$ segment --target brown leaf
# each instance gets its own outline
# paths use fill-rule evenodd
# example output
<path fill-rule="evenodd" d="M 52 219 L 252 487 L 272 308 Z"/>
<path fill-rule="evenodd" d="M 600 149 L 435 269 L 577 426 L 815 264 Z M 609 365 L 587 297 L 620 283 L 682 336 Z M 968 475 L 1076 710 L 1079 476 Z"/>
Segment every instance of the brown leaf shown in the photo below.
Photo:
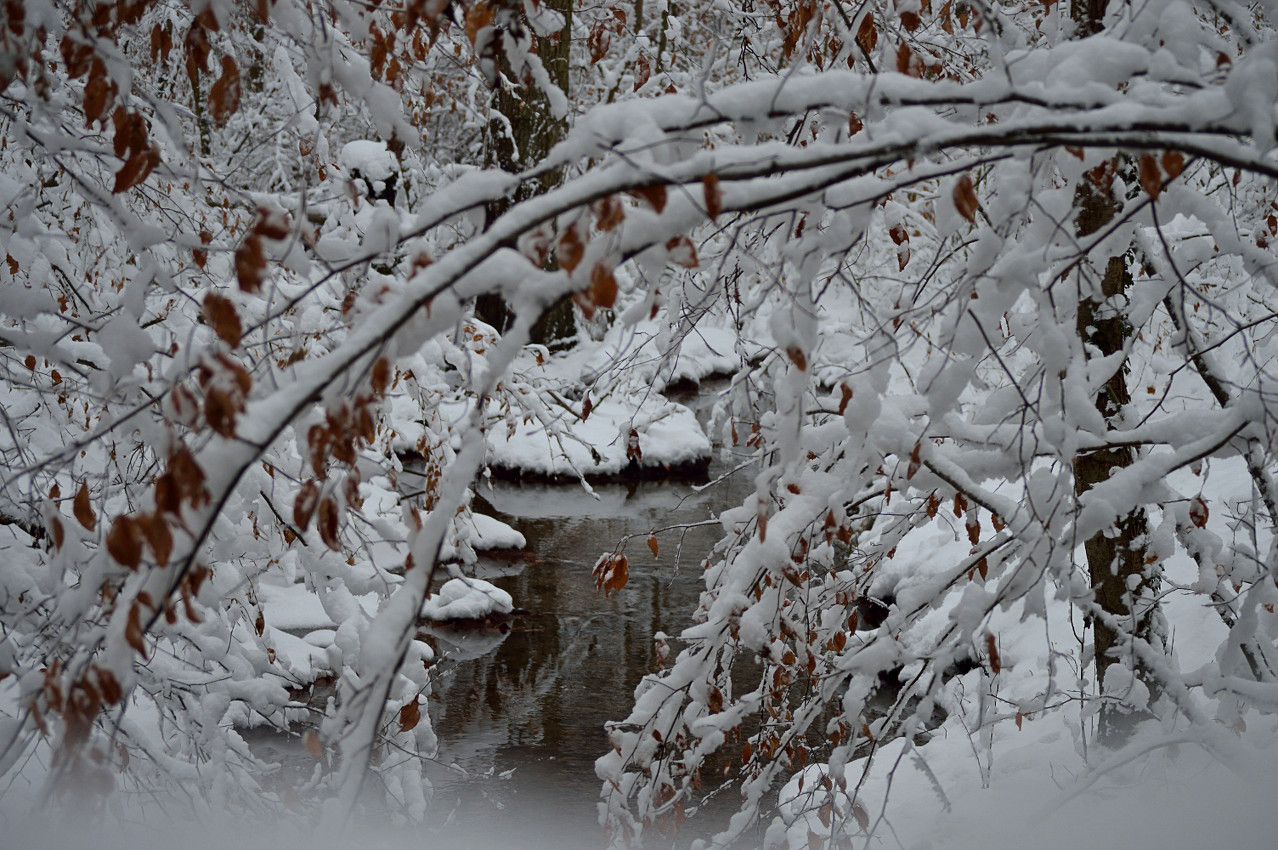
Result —
<path fill-rule="evenodd" d="M 863 123 L 859 117 L 854 113 L 850 113 L 849 118 L 849 136 L 854 136 L 863 129 Z"/>
<path fill-rule="evenodd" d="M 465 13 L 465 32 L 472 46 L 476 45 L 479 34 L 484 29 L 492 25 L 495 15 L 495 10 L 482 0 L 469 7 Z"/>
<path fill-rule="evenodd" d="M 120 515 L 114 520 L 106 538 L 106 545 L 109 554 L 116 562 L 130 569 L 137 569 L 141 561 L 142 549 L 142 540 L 140 530 L 136 521 L 127 515 Z"/>
<path fill-rule="evenodd" d="M 586 394 L 583 400 L 582 405 L 581 419 L 583 422 L 587 420 L 593 409 L 593 403 L 588 393 Z"/>
<path fill-rule="evenodd" d="M 145 635 L 141 623 L 141 613 L 139 601 L 135 600 L 132 604 L 127 618 L 124 635 L 127 643 L 145 659 L 147 655 L 145 644 Z"/>
<path fill-rule="evenodd" d="M 389 384 L 390 380 L 391 368 L 390 361 L 385 357 L 380 357 L 374 364 L 371 371 L 370 381 L 373 392 L 375 396 L 380 397 L 384 395 Z"/>
<path fill-rule="evenodd" d="M 1184 157 L 1179 151 L 1169 150 L 1162 155 L 1161 161 L 1162 169 L 1166 174 L 1169 180 L 1173 180 L 1179 176 L 1183 171 L 1184 167 Z"/>
<path fill-rule="evenodd" d="M 401 731 L 405 732 L 413 730 L 420 723 L 421 715 L 420 709 L 416 696 L 411 701 L 403 705 L 399 713 L 398 720 Z"/>
<path fill-rule="evenodd" d="M 307 752 L 313 757 L 318 759 L 323 757 L 324 752 L 322 744 L 318 735 L 314 730 L 308 730 L 304 736 L 304 745 Z"/>
<path fill-rule="evenodd" d="M 979 209 L 979 202 L 975 192 L 973 183 L 969 175 L 964 174 L 957 180 L 953 190 L 952 198 L 958 212 L 971 223 L 975 223 L 976 213 Z"/>
<path fill-rule="evenodd" d="M 980 522 L 976 512 L 971 512 L 965 524 L 968 535 L 970 544 L 974 546 L 978 544 L 980 537 Z"/>
<path fill-rule="evenodd" d="M 73 512 L 75 517 L 86 530 L 93 531 L 96 526 L 96 516 L 90 504 L 90 496 L 86 481 L 82 483 L 73 501 Z"/>
<path fill-rule="evenodd" d="M 634 76 L 633 90 L 637 91 L 650 80 L 651 72 L 651 66 L 646 54 L 641 53 L 636 61 Z"/>
<path fill-rule="evenodd" d="M 1161 191 L 1162 185 L 1162 175 L 1156 159 L 1152 154 L 1145 154 L 1140 157 L 1139 164 L 1139 174 L 1141 186 L 1151 198 L 1156 200 Z"/>
<path fill-rule="evenodd" d="M 211 291 L 206 294 L 203 305 L 203 314 L 205 319 L 213 328 L 218 337 L 233 349 L 238 347 L 242 339 L 242 324 L 234 304 L 229 299 Z"/>
<path fill-rule="evenodd" d="M 691 240 L 686 235 L 680 235 L 669 240 L 665 245 L 670 261 L 687 269 L 696 269 L 699 265 L 696 249 Z"/>
<path fill-rule="evenodd" d="M 55 516 L 49 520 L 49 525 L 53 543 L 55 550 L 60 550 L 65 540 L 65 530 L 59 517 Z"/>
<path fill-rule="evenodd" d="M 302 485 L 295 499 L 293 516 L 296 527 L 301 531 L 305 531 L 313 515 L 319 500 L 319 488 L 314 480 L 308 480 Z"/>
<path fill-rule="evenodd" d="M 596 215 L 596 224 L 599 229 L 606 232 L 614 229 L 624 220 L 624 208 L 615 195 L 610 195 L 592 204 L 592 208 Z"/>
<path fill-rule="evenodd" d="M 228 438 L 233 438 L 236 434 L 236 420 L 241 406 L 223 389 L 219 387 L 211 387 L 205 392 L 204 407 L 206 422 L 217 433 Z"/>
<path fill-rule="evenodd" d="M 60 43 L 60 51 L 67 69 L 67 74 L 70 79 L 75 79 L 87 73 L 90 67 L 90 62 L 93 55 L 93 46 L 74 40 L 70 34 L 64 35 Z"/>
<path fill-rule="evenodd" d="M 877 29 L 875 26 L 872 14 L 866 14 L 859 27 L 856 37 L 856 41 L 863 50 L 867 54 L 873 51 L 877 44 L 878 36 Z"/>
<path fill-rule="evenodd" d="M 238 284 L 241 290 L 250 293 L 256 293 L 261 287 L 266 261 L 262 240 L 257 234 L 252 234 L 244 241 L 236 252 L 234 262 Z"/>
<path fill-rule="evenodd" d="M 105 114 L 109 100 L 113 98 L 116 88 L 114 83 L 108 79 L 105 64 L 100 57 L 94 57 L 89 72 L 89 79 L 84 88 L 83 106 L 86 122 L 86 127 L 90 127 Z"/>
<path fill-rule="evenodd" d="M 133 153 L 124 163 L 120 170 L 116 174 L 116 179 L 112 191 L 117 194 L 127 191 L 144 182 L 161 160 L 159 150 L 154 144 Z"/>
<path fill-rule="evenodd" d="M 906 478 L 910 481 L 917 473 L 921 466 L 921 441 L 914 445 L 910 455 Z"/>
<path fill-rule="evenodd" d="M 630 194 L 645 201 L 659 214 L 663 211 L 667 201 L 667 190 L 665 184 L 654 184 L 630 190 Z"/>
<path fill-rule="evenodd" d="M 329 548 L 335 551 L 342 551 L 342 546 L 338 536 L 339 522 L 339 511 L 336 502 L 330 497 L 325 497 L 318 505 L 318 520 L 317 527 L 322 540 Z"/>
<path fill-rule="evenodd" d="M 841 397 L 837 412 L 841 417 L 845 412 L 848 405 L 853 397 L 853 389 L 847 384 L 843 382 L 840 386 L 841 392 Z"/>
<path fill-rule="evenodd" d="M 1206 526 L 1209 516 L 1208 506 L 1200 494 L 1190 501 L 1189 513 L 1189 517 L 1192 523 L 1197 527 L 1202 528 Z"/>
<path fill-rule="evenodd" d="M 138 517 L 138 525 L 141 532 L 152 552 L 155 562 L 158 566 L 163 567 L 167 565 L 173 548 L 173 541 L 172 534 L 167 522 L 159 511 L 153 513 L 143 514 Z"/>
<path fill-rule="evenodd" d="M 707 174 L 702 179 L 705 205 L 708 216 L 714 221 L 722 211 L 722 193 L 719 178 L 714 174 Z"/>
<path fill-rule="evenodd" d="M 556 244 L 556 256 L 558 264 L 562 269 L 571 274 L 580 263 L 584 255 L 584 246 L 578 233 L 576 225 L 572 224 L 564 230 Z"/>
<path fill-rule="evenodd" d="M 601 308 L 610 308 L 615 304 L 618 291 L 618 287 L 612 269 L 603 263 L 597 263 L 591 271 L 591 284 L 589 290 L 589 296 L 594 305 Z"/>
<path fill-rule="evenodd" d="M 292 227 L 287 213 L 277 210 L 273 210 L 260 205 L 257 209 L 257 217 L 251 231 L 256 235 L 275 240 L 284 240 L 292 234 Z"/>
<path fill-rule="evenodd" d="M 998 652 L 996 639 L 993 634 L 987 632 L 985 636 L 985 643 L 991 671 L 994 675 L 998 675 L 1001 670 L 1001 660 Z"/>
<path fill-rule="evenodd" d="M 799 371 L 806 371 L 807 367 L 807 363 L 806 356 L 802 349 L 793 346 L 786 349 L 786 355 Z"/>
<path fill-rule="evenodd" d="M 914 32 L 920 27 L 922 22 L 920 17 L 917 13 L 910 11 L 905 11 L 900 13 L 900 20 L 903 27 L 909 32 Z"/>
<path fill-rule="evenodd" d="M 597 588 L 603 591 L 607 597 L 625 587 L 628 582 L 628 560 L 623 553 L 610 553 L 601 557 L 592 572 Z"/>
<path fill-rule="evenodd" d="M 654 558 L 659 558 L 659 548 L 657 539 L 654 535 L 650 535 L 647 542 L 648 546 L 652 553 Z"/>
<path fill-rule="evenodd" d="M 953 510 L 955 516 L 960 517 L 966 512 L 968 505 L 966 498 L 961 492 L 956 492 L 954 497 Z"/>
<path fill-rule="evenodd" d="M 869 818 L 868 813 L 864 807 L 858 802 L 853 804 L 852 811 L 855 820 L 862 830 L 867 830 L 869 826 Z"/>

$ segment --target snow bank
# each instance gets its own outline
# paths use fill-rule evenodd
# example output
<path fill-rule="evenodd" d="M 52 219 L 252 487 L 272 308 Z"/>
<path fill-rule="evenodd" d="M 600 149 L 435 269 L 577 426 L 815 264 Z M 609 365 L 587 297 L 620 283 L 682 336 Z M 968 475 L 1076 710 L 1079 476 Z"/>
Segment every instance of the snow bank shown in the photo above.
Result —
<path fill-rule="evenodd" d="M 509 593 L 486 581 L 470 578 L 454 578 L 445 583 L 438 592 L 425 601 L 421 613 L 422 618 L 435 621 L 459 619 L 479 619 L 494 613 L 510 613 L 513 609 L 512 598 Z"/>
<path fill-rule="evenodd" d="M 711 444 L 690 408 L 663 399 L 653 392 L 648 398 L 638 402 L 632 399 L 624 403 L 611 399 L 600 402 L 585 421 L 566 423 L 566 435 L 556 435 L 539 426 L 516 427 L 513 434 L 499 426 L 488 430 L 489 461 L 495 467 L 527 474 L 545 476 L 617 476 L 630 466 L 627 445 L 633 431 L 639 454 L 635 463 L 640 470 L 659 470 L 706 462 L 711 458 Z"/>

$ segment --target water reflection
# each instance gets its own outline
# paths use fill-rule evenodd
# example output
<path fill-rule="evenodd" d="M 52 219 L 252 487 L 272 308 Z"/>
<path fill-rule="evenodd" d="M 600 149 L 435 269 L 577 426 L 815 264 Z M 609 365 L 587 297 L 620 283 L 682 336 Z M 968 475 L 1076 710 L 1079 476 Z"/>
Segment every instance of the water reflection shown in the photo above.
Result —
<path fill-rule="evenodd" d="M 519 620 L 491 652 L 468 660 L 443 662 L 430 706 L 442 765 L 457 764 L 465 774 L 439 766 L 431 769 L 436 791 L 434 825 L 447 820 L 445 831 L 465 836 L 482 833 L 488 841 L 510 840 L 514 846 L 545 843 L 577 847 L 603 845 L 596 809 L 599 787 L 592 764 L 606 749 L 604 721 L 624 719 L 630 710 L 633 688 L 654 665 L 653 636 L 658 630 L 675 635 L 684 627 L 701 591 L 701 562 L 722 532 L 717 523 L 658 534 L 659 557 L 655 559 L 645 540 L 648 530 L 711 519 L 726 507 L 738 503 L 752 485 L 749 474 L 740 474 L 723 485 L 699 491 L 686 483 L 642 482 L 626 485 L 596 485 L 594 497 L 577 487 L 510 483 L 480 484 L 478 491 L 497 517 L 519 528 L 539 560 L 519 570 L 495 561 L 481 562 L 478 574 L 509 592 L 518 606 L 541 613 Z M 607 600 L 595 588 L 591 572 L 597 558 L 629 533 L 630 584 Z M 439 634 L 436 647 L 449 650 L 445 635 Z"/>

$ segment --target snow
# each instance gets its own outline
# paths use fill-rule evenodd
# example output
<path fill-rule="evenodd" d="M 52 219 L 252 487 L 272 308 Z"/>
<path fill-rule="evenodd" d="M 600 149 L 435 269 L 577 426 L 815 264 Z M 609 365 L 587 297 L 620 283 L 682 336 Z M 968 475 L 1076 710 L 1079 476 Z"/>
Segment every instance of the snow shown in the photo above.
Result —
<path fill-rule="evenodd" d="M 459 619 L 479 619 L 494 613 L 508 613 L 513 610 L 512 598 L 509 593 L 486 581 L 472 578 L 454 578 L 444 583 L 437 593 L 427 599 L 421 610 L 421 616 L 427 620 L 440 621 Z"/>
<path fill-rule="evenodd" d="M 386 143 L 376 140 L 360 140 L 350 142 L 343 146 L 339 154 L 338 163 L 345 170 L 350 172 L 359 171 L 360 175 L 372 183 L 385 181 L 399 171 L 398 163 L 394 155 L 387 148 Z"/>

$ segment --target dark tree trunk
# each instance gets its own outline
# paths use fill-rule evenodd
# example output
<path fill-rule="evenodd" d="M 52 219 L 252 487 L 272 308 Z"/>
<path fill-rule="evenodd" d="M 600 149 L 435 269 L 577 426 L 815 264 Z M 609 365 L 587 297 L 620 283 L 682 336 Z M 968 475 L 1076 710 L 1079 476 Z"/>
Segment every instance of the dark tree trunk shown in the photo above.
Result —
<path fill-rule="evenodd" d="M 493 103 L 506 121 L 493 121 L 490 127 L 489 163 L 511 172 L 521 171 L 541 161 L 566 132 L 567 120 L 554 118 L 546 94 L 533 81 L 520 79 L 499 49 L 499 67 L 504 81 L 499 79 Z M 543 0 L 549 8 L 563 14 L 565 25 L 558 35 L 547 38 L 534 36 L 537 54 L 554 84 L 567 95 L 569 90 L 569 57 L 573 0 Z M 532 341 L 552 347 L 564 347 L 571 344 L 576 329 L 572 301 L 566 297 L 553 304 L 532 328 Z M 503 333 L 509 325 L 509 308 L 499 295 L 489 294 L 477 297 L 475 311 L 478 318 Z M 487 220 L 492 222 L 512 205 L 556 186 L 563 180 L 560 172 L 545 174 L 538 183 L 522 187 L 515 197 L 489 206 Z M 521 16 L 520 25 L 528 29 Z M 511 32 L 502 37 L 517 37 Z"/>
<path fill-rule="evenodd" d="M 1093 618 L 1094 650 L 1098 688 L 1103 692 L 1107 670 L 1122 662 L 1149 691 L 1151 701 L 1160 693 L 1155 675 L 1131 651 L 1135 640 L 1160 648 L 1162 644 L 1157 604 L 1146 600 L 1155 599 L 1159 581 L 1156 568 L 1145 563 L 1148 523 L 1146 512 L 1139 507 L 1117 521 L 1114 527 L 1098 533 L 1084 543 L 1090 579 L 1102 617 Z M 1101 300 L 1088 296 L 1080 300 L 1076 327 L 1089 358 L 1104 358 L 1120 353 L 1134 329 L 1118 307 L 1132 281 L 1123 255 L 1109 257 L 1101 279 Z M 1075 492 L 1080 496 L 1137 460 L 1136 448 L 1120 447 L 1081 453 L 1074 459 Z M 1112 222 L 1120 207 L 1108 188 L 1084 181 L 1076 194 L 1076 233 L 1081 237 L 1089 236 Z M 1098 392 L 1095 405 L 1107 424 L 1119 425 L 1131 403 L 1125 361 Z M 1127 737 L 1135 721 L 1148 716 L 1109 702 L 1102 704 L 1098 730 L 1102 743 L 1118 743 Z M 1073 13 L 1081 36 L 1099 32 L 1107 0 L 1074 0 Z"/>

